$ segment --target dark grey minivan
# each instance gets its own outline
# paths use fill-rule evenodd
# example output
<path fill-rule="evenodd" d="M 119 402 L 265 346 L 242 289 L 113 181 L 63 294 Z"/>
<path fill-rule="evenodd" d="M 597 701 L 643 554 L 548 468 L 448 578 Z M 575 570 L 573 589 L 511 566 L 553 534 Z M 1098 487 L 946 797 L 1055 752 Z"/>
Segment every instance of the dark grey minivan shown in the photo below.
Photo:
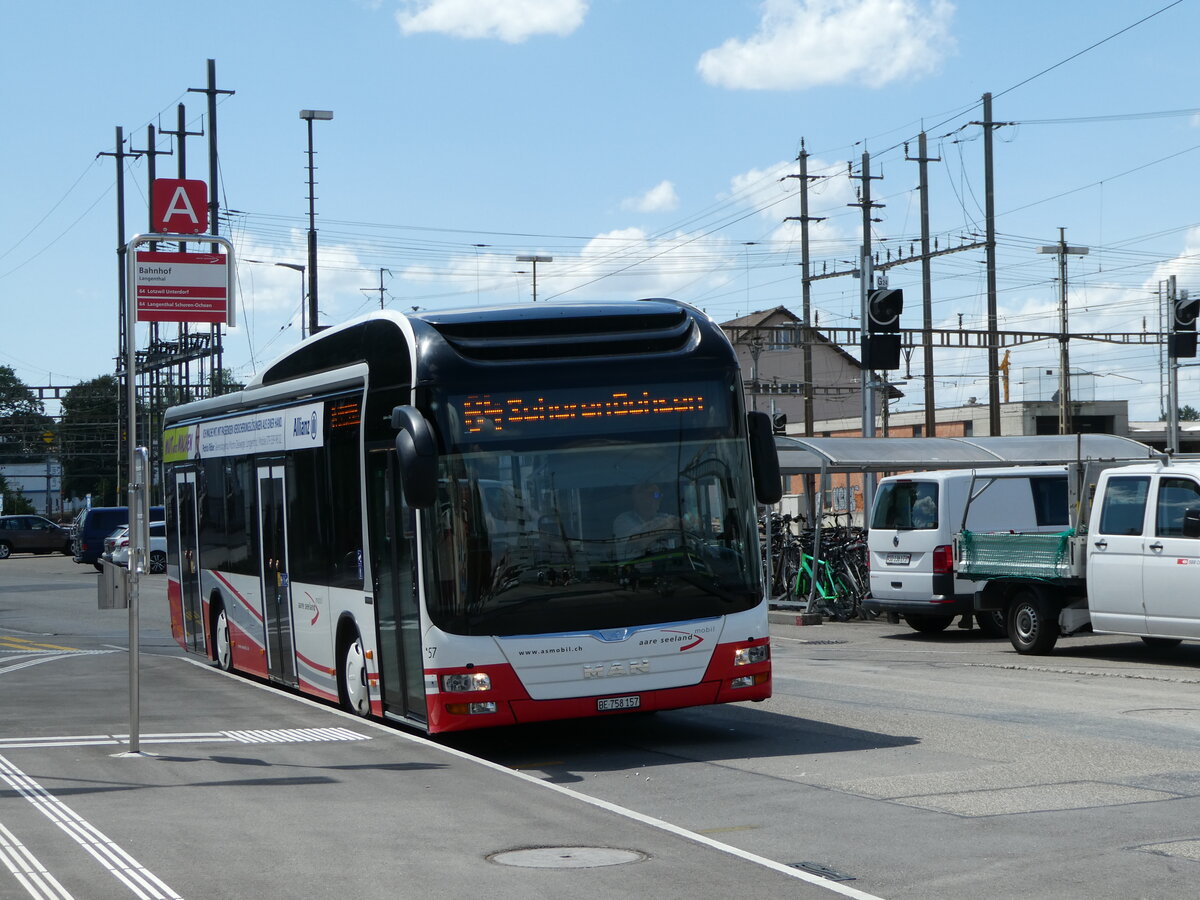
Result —
<path fill-rule="evenodd" d="M 56 552 L 71 553 L 70 532 L 49 520 L 37 515 L 9 515 L 0 517 L 0 559 L 6 559 L 14 553 L 35 553 L 42 554 Z"/>

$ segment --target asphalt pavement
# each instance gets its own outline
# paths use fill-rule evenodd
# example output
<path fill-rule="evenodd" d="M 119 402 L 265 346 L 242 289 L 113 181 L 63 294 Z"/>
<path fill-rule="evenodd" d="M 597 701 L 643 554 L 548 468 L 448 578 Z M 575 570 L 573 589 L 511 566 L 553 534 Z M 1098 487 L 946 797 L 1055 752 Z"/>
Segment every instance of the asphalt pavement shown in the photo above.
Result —
<path fill-rule="evenodd" d="M 165 585 L 161 575 L 143 580 L 138 704 L 138 754 L 130 753 L 131 706 L 125 611 L 97 611 L 94 572 L 63 557 L 15 557 L 0 566 L 0 898 L 273 898 L 277 897 L 598 898 L 653 896 L 657 898 L 871 896 L 847 884 L 829 880 L 455 750 L 449 746 L 224 672 L 177 651 L 166 636 Z"/>

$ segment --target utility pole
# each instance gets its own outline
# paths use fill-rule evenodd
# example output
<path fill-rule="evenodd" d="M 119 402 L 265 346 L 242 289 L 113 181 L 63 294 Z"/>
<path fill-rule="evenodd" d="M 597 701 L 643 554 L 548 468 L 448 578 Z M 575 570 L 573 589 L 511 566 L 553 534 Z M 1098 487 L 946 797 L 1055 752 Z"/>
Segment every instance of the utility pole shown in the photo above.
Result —
<path fill-rule="evenodd" d="M 186 139 L 190 136 L 203 136 L 203 129 L 194 132 L 187 130 L 185 105 L 180 102 L 177 106 L 177 123 L 175 131 L 159 128 L 160 133 L 170 135 L 177 139 L 177 178 L 186 179 L 187 168 Z M 178 363 L 178 386 L 183 397 L 187 395 L 190 384 L 190 364 L 186 358 Z M 178 336 L 181 349 L 185 346 L 188 336 L 188 323 L 178 323 Z M 180 253 L 186 252 L 186 243 L 180 240 L 177 248 Z"/>
<path fill-rule="evenodd" d="M 149 391 L 146 406 L 147 421 L 145 434 L 147 435 L 144 445 L 148 447 L 151 458 L 150 481 L 153 482 L 153 474 L 158 471 L 158 461 L 161 445 L 158 441 L 152 440 L 149 436 L 157 433 L 157 417 L 161 411 L 161 367 L 156 365 L 153 355 L 159 344 L 159 322 L 150 322 L 149 327 L 149 341 L 147 363 L 143 370 L 149 386 Z M 147 196 L 152 198 L 156 172 L 156 159 L 158 155 L 172 155 L 172 150 L 159 150 L 156 145 L 156 134 L 154 125 L 150 123 L 147 127 L 146 146 L 144 150 L 137 151 L 147 156 Z M 154 232 L 153 210 L 148 205 L 148 232 Z M 150 242 L 149 247 L 151 251 L 157 250 L 158 246 L 156 242 Z M 131 138 L 130 145 L 133 149 Z"/>
<path fill-rule="evenodd" d="M 380 281 L 378 287 L 364 288 L 360 288 L 361 291 L 368 292 L 378 291 L 379 295 L 379 301 L 380 309 L 384 310 L 384 288 L 383 275 L 385 272 L 391 275 L 390 270 L 381 267 L 379 270 Z"/>
<path fill-rule="evenodd" d="M 1167 425 L 1167 451 L 1172 454 L 1180 452 L 1180 444 L 1178 381 L 1178 372 L 1179 366 L 1178 357 L 1169 351 L 1167 357 L 1168 398 Z M 1167 282 L 1167 307 L 1170 312 L 1169 321 L 1173 333 L 1175 328 L 1175 312 L 1179 299 L 1175 275 L 1169 275 Z"/>
<path fill-rule="evenodd" d="M 871 233 L 872 218 L 871 209 L 882 208 L 883 204 L 872 203 L 870 182 L 883 177 L 870 175 L 870 154 L 864 150 L 862 157 L 862 174 L 854 177 L 851 170 L 850 178 L 862 181 L 859 202 L 846 205 L 860 208 L 862 215 L 862 239 L 860 269 L 860 320 L 862 339 L 861 350 L 865 364 L 866 354 L 868 307 L 868 296 L 874 285 Z M 873 437 L 875 432 L 874 376 L 864 365 L 862 377 L 862 432 L 864 437 Z"/>
<path fill-rule="evenodd" d="M 987 326 L 988 334 L 987 363 L 989 394 L 989 427 L 991 436 L 1000 436 L 998 331 L 996 265 L 995 212 L 993 154 L 993 137 L 992 132 L 996 125 L 992 120 L 992 96 L 989 91 L 983 95 L 983 125 L 984 133 L 986 278 L 987 282 Z"/>
<path fill-rule="evenodd" d="M 332 121 L 334 113 L 330 110 L 301 109 L 298 116 L 306 122 L 307 137 L 308 201 L 309 210 L 308 214 L 309 226 L 307 236 L 308 261 L 307 266 L 308 278 L 309 334 L 314 335 L 322 329 L 319 323 L 317 248 L 317 231 L 315 225 L 315 154 L 313 138 L 313 120 Z"/>
<path fill-rule="evenodd" d="M 553 257 L 547 255 L 529 254 L 523 254 L 515 257 L 516 262 L 530 262 L 532 265 L 532 302 L 536 302 L 537 298 L 537 264 L 540 262 L 553 262 Z"/>
<path fill-rule="evenodd" d="M 1169 387 L 1167 379 L 1170 356 L 1166 342 L 1161 342 L 1159 346 L 1160 404 L 1161 417 L 1164 421 L 1168 418 L 1167 411 Z M 1158 331 L 1163 334 L 1168 333 L 1173 327 L 1174 320 L 1172 307 L 1168 307 L 1164 310 L 1166 295 L 1164 291 L 1165 283 L 1160 279 L 1157 290 L 1159 320 Z"/>
<path fill-rule="evenodd" d="M 1059 434 L 1071 434 L 1073 430 L 1071 420 L 1070 395 L 1067 270 L 1067 255 L 1085 255 L 1089 252 L 1088 248 L 1068 246 L 1065 241 L 1065 228 L 1059 227 L 1060 239 L 1057 245 L 1041 246 L 1036 252 L 1046 254 L 1053 254 L 1058 256 L 1060 299 L 1060 321 L 1059 340 L 1060 344 L 1059 403 Z"/>
<path fill-rule="evenodd" d="M 214 235 L 219 234 L 219 225 L 220 193 L 218 181 L 219 167 L 218 163 L 217 118 L 216 114 L 217 98 L 220 94 L 233 95 L 235 91 L 216 88 L 215 59 L 207 59 L 207 85 L 204 89 L 188 88 L 189 92 L 205 93 L 207 100 L 209 167 L 209 233 Z M 216 375 L 223 369 L 223 350 L 221 326 L 218 324 L 211 327 L 215 363 L 210 384 L 213 394 L 221 389 Z M 220 246 L 214 242 L 210 247 L 210 252 L 218 254 Z"/>
<path fill-rule="evenodd" d="M 925 435 L 933 437 L 936 433 L 936 402 L 934 394 L 934 370 L 932 336 L 932 295 L 929 208 L 928 162 L 941 160 L 927 156 L 927 134 L 923 131 L 919 134 L 918 153 L 916 158 L 908 157 L 910 161 L 918 161 L 920 199 L 922 284 L 924 393 L 925 419 Z"/>
<path fill-rule="evenodd" d="M 811 317 L 811 296 L 809 222 L 823 221 L 825 217 L 810 217 L 808 207 L 808 183 L 814 176 L 808 176 L 807 165 L 808 154 L 802 138 L 799 159 L 800 172 L 798 176 L 785 176 L 800 178 L 801 200 L 801 215 L 797 217 L 787 217 L 785 221 L 800 221 L 801 230 L 802 302 L 802 349 L 804 416 L 805 436 L 812 436 L 814 431 L 813 381 L 812 358 L 814 332 Z"/>
<path fill-rule="evenodd" d="M 871 215 L 872 208 L 882 208 L 883 204 L 873 204 L 871 200 L 870 154 L 864 150 L 862 156 L 861 185 L 860 202 L 847 205 L 861 207 L 863 236 L 860 269 L 860 350 L 864 364 L 862 368 L 862 437 L 875 437 L 875 381 L 873 372 L 866 366 L 868 335 L 868 297 L 874 286 L 873 262 L 871 252 L 871 225 L 874 220 Z M 875 486 L 875 473 L 863 473 L 863 511 L 871 510 Z M 877 180 L 883 176 L 874 176 Z"/>
<path fill-rule="evenodd" d="M 126 158 L 138 158 L 141 154 L 135 151 L 125 151 L 124 146 L 123 127 L 115 126 L 115 148 L 113 152 L 101 151 L 97 156 L 113 156 L 116 162 L 117 227 L 118 284 L 118 338 L 117 368 L 120 372 L 126 341 L 126 328 L 133 328 L 133 323 L 126 321 L 126 294 L 127 290 L 126 277 L 126 242 L 124 212 L 124 163 Z M 121 400 L 125 393 L 119 390 L 118 395 L 117 439 L 116 446 L 120 446 L 121 424 L 122 419 Z M 129 478 L 123 483 L 120 474 L 120 463 L 118 458 L 116 477 L 118 498 L 120 494 L 120 484 L 132 482 L 132 471 Z M 132 377 L 132 373 L 126 370 L 125 379 Z"/>

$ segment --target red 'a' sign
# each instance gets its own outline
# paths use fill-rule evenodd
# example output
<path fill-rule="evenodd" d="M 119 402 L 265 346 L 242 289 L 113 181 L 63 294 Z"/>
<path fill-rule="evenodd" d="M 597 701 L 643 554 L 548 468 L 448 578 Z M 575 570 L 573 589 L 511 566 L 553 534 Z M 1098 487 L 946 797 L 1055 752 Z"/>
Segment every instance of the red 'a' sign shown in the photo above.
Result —
<path fill-rule="evenodd" d="M 160 178 L 153 181 L 151 199 L 152 227 L 157 233 L 172 234 L 204 234 L 208 229 L 207 183 L 201 180 Z"/>

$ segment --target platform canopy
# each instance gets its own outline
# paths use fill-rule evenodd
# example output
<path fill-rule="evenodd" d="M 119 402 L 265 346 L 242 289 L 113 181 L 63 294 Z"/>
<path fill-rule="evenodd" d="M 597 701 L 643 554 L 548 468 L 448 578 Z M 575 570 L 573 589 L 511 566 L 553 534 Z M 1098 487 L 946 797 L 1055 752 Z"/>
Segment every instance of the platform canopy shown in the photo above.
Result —
<path fill-rule="evenodd" d="M 1003 436 L 997 437 L 830 437 L 776 436 L 781 474 L 926 471 L 937 469 L 975 468 L 1026 465 L 1061 465 L 1083 460 L 1118 461 L 1148 461 L 1168 458 L 1162 452 L 1132 439 L 1108 434 L 1082 434 L 1076 435 Z"/>

